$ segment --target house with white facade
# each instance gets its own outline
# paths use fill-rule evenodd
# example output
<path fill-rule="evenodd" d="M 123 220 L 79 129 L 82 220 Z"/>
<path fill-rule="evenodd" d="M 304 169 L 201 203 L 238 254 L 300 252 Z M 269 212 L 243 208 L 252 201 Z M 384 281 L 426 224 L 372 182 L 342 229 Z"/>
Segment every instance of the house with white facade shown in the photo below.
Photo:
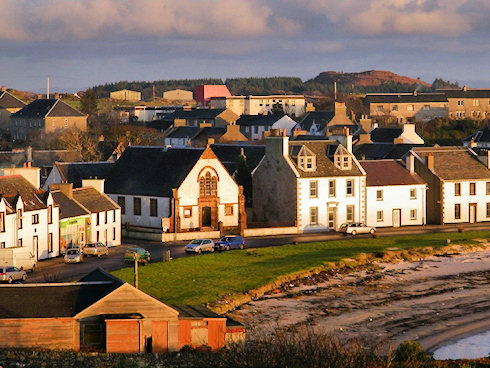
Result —
<path fill-rule="evenodd" d="M 428 184 L 427 199 L 427 222 L 435 224 L 456 223 L 470 223 L 490 221 L 490 159 L 486 165 L 479 161 L 475 153 L 471 149 L 455 146 L 453 147 L 415 147 L 408 154 L 414 156 L 414 171 Z"/>
<path fill-rule="evenodd" d="M 251 140 L 260 140 L 264 138 L 264 134 L 272 129 L 277 129 L 286 130 L 287 136 L 292 136 L 295 129 L 299 128 L 299 124 L 288 116 L 286 115 L 277 115 L 271 114 L 269 115 L 243 115 L 237 120 L 236 124 L 240 126 L 240 131 Z"/>
<path fill-rule="evenodd" d="M 72 183 L 74 188 L 78 188 L 82 186 L 82 179 L 105 179 L 115 163 L 111 161 L 87 162 L 58 162 L 56 161 L 43 186 L 43 190 L 48 190 L 51 184 L 66 183 Z"/>
<path fill-rule="evenodd" d="M 366 173 L 366 224 L 370 226 L 379 227 L 397 227 L 411 225 L 421 225 L 425 224 L 426 218 L 426 184 L 419 175 L 414 172 L 413 156 L 407 157 L 408 163 L 407 168 L 398 161 L 394 160 L 383 160 L 359 161 Z"/>
<path fill-rule="evenodd" d="M 400 126 L 394 127 L 377 127 L 370 132 L 370 138 L 373 143 L 394 144 L 424 144 L 423 138 L 418 135 L 415 130 L 415 124 L 406 123 Z"/>
<path fill-rule="evenodd" d="M 366 175 L 364 170 L 351 152 L 351 146 L 345 147 L 333 140 L 291 141 L 284 133 L 280 137 L 277 131 L 272 131 L 270 136 L 266 138 L 266 154 L 252 174 L 253 182 L 253 209 L 255 221 L 273 226 L 287 226 L 296 225 L 300 231 L 313 231 L 336 230 L 345 222 L 365 222 L 365 185 Z"/>
<path fill-rule="evenodd" d="M 28 249 L 36 261 L 59 256 L 59 209 L 50 193 L 36 188 L 21 175 L 0 177 L 0 248 L 9 248 L 22 247 Z"/>
<path fill-rule="evenodd" d="M 246 219 L 243 190 L 234 180 L 209 146 L 204 148 L 144 147 L 133 146 L 127 148 L 111 172 L 106 183 L 106 190 L 112 199 L 118 203 L 121 209 L 123 223 L 128 227 L 151 228 L 176 233 L 188 231 L 239 229 L 246 227 Z"/>
<path fill-rule="evenodd" d="M 242 115 L 249 115 L 270 114 L 272 111 L 274 106 L 281 106 L 284 112 L 285 113 L 292 116 L 299 117 L 305 114 L 306 108 L 305 96 L 301 95 L 265 95 L 261 96 L 255 95 L 249 95 L 245 96 L 212 97 L 209 105 L 213 108 L 229 109 L 239 116 Z"/>

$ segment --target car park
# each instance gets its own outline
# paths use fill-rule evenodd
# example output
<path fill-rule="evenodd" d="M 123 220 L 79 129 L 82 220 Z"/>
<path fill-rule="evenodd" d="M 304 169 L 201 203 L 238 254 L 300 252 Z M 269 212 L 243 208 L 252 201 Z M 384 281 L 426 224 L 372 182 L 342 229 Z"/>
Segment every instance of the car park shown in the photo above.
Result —
<path fill-rule="evenodd" d="M 245 244 L 244 240 L 242 236 L 230 235 L 228 236 L 224 236 L 214 243 L 214 248 L 218 251 L 229 250 L 234 248 L 243 249 Z"/>
<path fill-rule="evenodd" d="M 185 246 L 185 252 L 188 253 L 201 253 L 204 251 L 214 252 L 214 242 L 210 239 L 195 239 L 190 243 Z"/>
<path fill-rule="evenodd" d="M 344 235 L 350 234 L 354 236 L 358 234 L 373 234 L 376 232 L 376 228 L 371 226 L 367 226 L 366 224 L 362 223 L 345 223 L 341 225 L 339 232 L 344 233 Z"/>
<path fill-rule="evenodd" d="M 83 260 L 83 253 L 81 249 L 80 248 L 73 247 L 73 248 L 68 248 L 64 256 L 64 262 L 67 263 L 81 263 Z"/>
<path fill-rule="evenodd" d="M 18 268 L 14 266 L 0 266 L 0 281 L 11 283 L 15 281 L 19 281 L 20 280 L 25 281 L 27 277 L 27 275 L 25 271 Z"/>
<path fill-rule="evenodd" d="M 151 256 L 150 252 L 143 248 L 135 247 L 136 248 L 131 248 L 126 251 L 124 255 L 124 261 L 127 262 L 134 262 L 136 255 L 138 258 L 138 262 L 142 263 L 146 263 L 150 262 L 151 258 Z"/>
<path fill-rule="evenodd" d="M 104 244 L 100 242 L 95 242 L 97 243 L 89 243 L 84 246 L 83 251 L 83 255 L 92 256 L 96 256 L 100 257 L 103 255 L 107 255 L 109 254 L 108 247 Z"/>

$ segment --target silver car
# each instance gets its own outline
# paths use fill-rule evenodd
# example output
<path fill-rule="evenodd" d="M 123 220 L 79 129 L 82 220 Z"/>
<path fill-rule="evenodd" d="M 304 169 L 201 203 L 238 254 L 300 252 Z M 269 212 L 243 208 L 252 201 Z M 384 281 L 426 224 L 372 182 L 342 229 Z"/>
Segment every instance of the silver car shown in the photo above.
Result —
<path fill-rule="evenodd" d="M 14 281 L 16 281 L 20 280 L 25 281 L 27 277 L 27 275 L 25 271 L 21 270 L 16 267 L 12 266 L 4 266 L 0 267 L 0 281 L 11 283 Z"/>
<path fill-rule="evenodd" d="M 96 256 L 100 257 L 103 255 L 108 255 L 108 247 L 104 244 L 100 242 L 95 242 L 97 243 L 92 243 L 86 244 L 84 248 L 83 249 L 83 254 L 85 255 Z"/>
<path fill-rule="evenodd" d="M 201 253 L 204 251 L 214 252 L 214 242 L 210 239 L 195 239 L 190 243 L 185 246 L 185 249 L 186 253 Z"/>
<path fill-rule="evenodd" d="M 81 263 L 83 260 L 83 254 L 80 248 L 71 248 L 66 251 L 64 258 L 64 262 L 67 263 Z"/>
<path fill-rule="evenodd" d="M 373 234 L 376 232 L 376 228 L 371 226 L 367 226 L 366 224 L 362 223 L 345 223 L 341 225 L 339 232 L 345 233 L 343 234 L 345 235 L 350 234 L 354 236 L 358 234 Z"/>

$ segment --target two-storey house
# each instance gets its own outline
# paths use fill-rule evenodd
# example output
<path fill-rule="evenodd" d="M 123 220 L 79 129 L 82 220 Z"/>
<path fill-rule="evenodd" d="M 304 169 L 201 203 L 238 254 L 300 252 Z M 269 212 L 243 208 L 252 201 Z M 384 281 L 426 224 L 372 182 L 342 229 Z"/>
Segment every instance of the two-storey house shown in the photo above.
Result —
<path fill-rule="evenodd" d="M 0 131 L 6 132 L 10 131 L 10 118 L 11 114 L 15 113 L 25 106 L 26 104 L 12 94 L 8 92 L 5 86 L 2 86 L 0 92 Z"/>

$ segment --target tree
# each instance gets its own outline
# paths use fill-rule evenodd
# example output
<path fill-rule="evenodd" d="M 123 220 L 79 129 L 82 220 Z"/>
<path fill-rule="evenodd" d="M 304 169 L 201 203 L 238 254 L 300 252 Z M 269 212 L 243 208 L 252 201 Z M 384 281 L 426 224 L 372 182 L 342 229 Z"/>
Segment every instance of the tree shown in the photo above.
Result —
<path fill-rule="evenodd" d="M 240 154 L 237 159 L 237 165 L 235 177 L 237 184 L 243 186 L 243 191 L 244 195 L 247 205 L 251 205 L 252 195 L 252 178 L 250 170 L 246 161 L 246 157 Z"/>
<path fill-rule="evenodd" d="M 97 113 L 98 109 L 97 100 L 97 96 L 94 90 L 93 89 L 89 89 L 81 96 L 80 100 L 81 104 L 81 111 L 86 114 L 90 116 L 91 116 Z"/>
<path fill-rule="evenodd" d="M 87 132 L 84 132 L 78 129 L 72 129 L 62 132 L 55 140 L 59 149 L 76 150 L 80 152 L 83 160 L 86 161 L 96 161 L 100 160 L 100 153 L 98 147 L 98 139 Z"/>
<path fill-rule="evenodd" d="M 277 115 L 284 115 L 285 113 L 282 104 L 278 102 L 274 103 L 271 110 L 272 114 Z"/>

